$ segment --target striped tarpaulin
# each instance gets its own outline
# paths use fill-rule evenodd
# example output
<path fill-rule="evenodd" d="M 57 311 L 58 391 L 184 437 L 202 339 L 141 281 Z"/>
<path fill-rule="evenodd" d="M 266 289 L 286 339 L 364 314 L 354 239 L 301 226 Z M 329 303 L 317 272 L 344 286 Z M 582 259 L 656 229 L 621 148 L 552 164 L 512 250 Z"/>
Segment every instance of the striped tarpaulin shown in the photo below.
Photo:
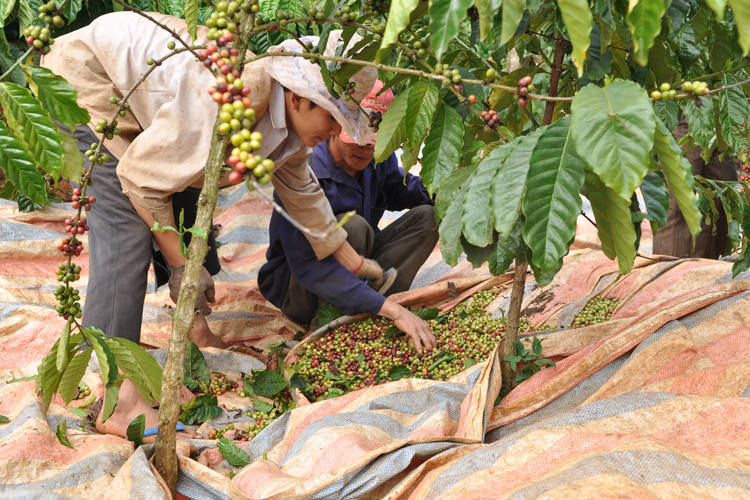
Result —
<path fill-rule="evenodd" d="M 695 260 L 667 262 L 639 259 L 631 276 L 618 277 L 615 265 L 587 243 L 574 250 L 551 285 L 540 290 L 532 281 L 527 286 L 523 309 L 534 324 L 567 325 L 595 294 L 622 300 L 610 322 L 578 329 L 563 328 L 545 333 L 545 355 L 554 356 L 558 366 L 541 371 L 495 406 L 500 384 L 499 353 L 448 381 L 402 380 L 297 408 L 285 414 L 244 447 L 253 463 L 239 470 L 225 462 L 212 440 L 180 443 L 178 493 L 192 499 L 258 499 L 649 498 L 747 498 L 750 476 L 750 440 L 747 423 L 750 388 L 750 283 L 743 279 L 732 280 L 729 263 Z M 152 446 L 137 449 L 125 440 L 93 433 L 55 397 L 46 416 L 32 382 L 1 383 L 31 374 L 59 335 L 62 324 L 53 310 L 54 269 L 61 262 L 55 247 L 69 212 L 60 206 L 20 215 L 11 204 L 0 208 L 0 412 L 12 420 L 0 426 L 0 498 L 167 498 L 149 461 Z M 252 194 L 236 188 L 222 194 L 215 222 L 223 225 L 219 238 L 223 270 L 216 280 L 219 301 L 210 319 L 212 329 L 231 343 L 272 341 L 293 335 L 299 327 L 285 319 L 258 294 L 255 279 L 264 259 L 270 210 Z M 489 287 L 494 283 L 464 262 L 448 271 L 436 251 L 418 275 L 414 289 L 399 299 L 411 304 L 450 304 L 446 281 L 460 284 L 459 291 Z M 162 306 L 169 301 L 167 290 L 155 290 L 151 279 L 144 319 L 145 344 L 163 348 L 168 340 L 169 318 Z M 256 368 L 240 353 L 207 352 L 208 367 L 233 374 Z M 65 419 L 75 451 L 58 443 L 53 430 Z M 104 391 L 94 362 L 84 379 L 96 395 Z M 250 402 L 230 393 L 221 401 L 242 408 Z M 86 255 L 77 260 L 85 270 L 78 289 L 86 290 Z M 494 309 L 507 307 L 507 295 L 495 301 Z M 225 425 L 225 415 L 203 425 Z M 163 362 L 163 351 L 153 352 L 156 359 Z"/>

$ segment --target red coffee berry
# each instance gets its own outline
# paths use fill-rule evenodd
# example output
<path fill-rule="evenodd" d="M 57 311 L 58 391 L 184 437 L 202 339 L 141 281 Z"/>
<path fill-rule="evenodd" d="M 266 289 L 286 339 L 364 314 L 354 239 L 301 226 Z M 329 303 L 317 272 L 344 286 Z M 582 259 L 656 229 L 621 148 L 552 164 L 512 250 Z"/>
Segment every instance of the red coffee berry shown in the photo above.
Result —
<path fill-rule="evenodd" d="M 80 195 L 81 193 L 80 189 L 76 188 L 74 188 L 72 192 L 73 195 Z"/>
<path fill-rule="evenodd" d="M 78 201 L 73 201 L 75 202 L 71 203 L 71 207 L 74 209 L 79 209 L 81 205 L 80 204 Z"/>
<path fill-rule="evenodd" d="M 243 87 L 240 92 L 242 96 L 246 96 L 250 94 L 250 87 Z"/>
<path fill-rule="evenodd" d="M 525 107 L 527 104 L 527 99 L 524 97 L 519 97 L 518 101 L 518 105 L 521 107 Z"/>
<path fill-rule="evenodd" d="M 475 95 L 471 95 L 466 99 L 472 104 L 476 104 L 477 102 L 477 98 Z"/>
<path fill-rule="evenodd" d="M 97 199 L 96 198 L 95 196 L 92 196 L 88 197 L 88 202 L 91 204 L 95 203 Z"/>
<path fill-rule="evenodd" d="M 230 183 L 235 184 L 236 184 L 242 181 L 242 177 L 243 177 L 241 173 L 235 170 L 230 173 L 228 178 L 229 178 Z"/>
<path fill-rule="evenodd" d="M 519 95 L 523 96 L 527 95 L 528 90 L 527 87 L 521 87 L 518 92 Z"/>

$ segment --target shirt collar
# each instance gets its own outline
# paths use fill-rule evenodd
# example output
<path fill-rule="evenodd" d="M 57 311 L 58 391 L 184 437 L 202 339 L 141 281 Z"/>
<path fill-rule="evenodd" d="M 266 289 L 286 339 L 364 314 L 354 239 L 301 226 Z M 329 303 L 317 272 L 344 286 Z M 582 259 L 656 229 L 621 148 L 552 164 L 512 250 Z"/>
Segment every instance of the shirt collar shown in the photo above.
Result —
<path fill-rule="evenodd" d="M 286 130 L 287 128 L 285 113 L 285 95 L 281 84 L 273 79 L 273 83 L 269 98 L 269 114 L 273 128 Z"/>

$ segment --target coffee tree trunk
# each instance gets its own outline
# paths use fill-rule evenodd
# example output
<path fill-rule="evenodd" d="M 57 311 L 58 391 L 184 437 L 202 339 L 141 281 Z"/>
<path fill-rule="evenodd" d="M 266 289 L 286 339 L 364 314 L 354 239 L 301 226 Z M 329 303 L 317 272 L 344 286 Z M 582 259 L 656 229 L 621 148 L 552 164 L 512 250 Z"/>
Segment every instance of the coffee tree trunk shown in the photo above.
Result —
<path fill-rule="evenodd" d="M 500 395 L 503 398 L 509 394 L 513 388 L 513 381 L 515 374 L 511 368 L 510 362 L 503 360 L 507 356 L 512 356 L 517 339 L 528 266 L 525 258 L 526 252 L 525 243 L 522 241 L 515 260 L 516 264 L 506 325 L 506 336 L 501 355 L 503 359 L 501 363 L 502 384 Z M 568 43 L 558 32 L 554 55 L 549 94 L 552 98 L 558 95 L 558 88 L 563 69 L 562 63 Z M 551 124 L 555 107 L 555 102 L 547 101 L 542 123 L 542 127 Z"/>
<path fill-rule="evenodd" d="M 197 296 L 200 273 L 207 251 L 207 238 L 192 237 L 189 247 L 183 280 L 172 321 L 172 329 L 166 362 L 163 373 L 158 425 L 158 433 L 155 445 L 155 465 L 171 492 L 173 498 L 176 498 L 176 487 L 178 475 L 178 467 L 176 449 L 176 428 L 180 412 L 180 396 L 184 375 L 184 364 L 185 352 L 194 320 L 194 309 Z M 199 198 L 195 226 L 201 228 L 208 234 L 211 230 L 211 223 L 218 196 L 218 188 L 222 173 L 229 136 L 219 133 L 220 112 L 217 108 L 217 117 L 214 126 L 209 154 L 204 173 L 204 183 Z M 241 54 L 245 54 L 250 38 L 249 34 L 253 24 L 253 14 L 244 14 L 240 24 L 240 34 L 235 45 Z M 241 75 L 244 66 L 241 62 L 238 69 Z"/>

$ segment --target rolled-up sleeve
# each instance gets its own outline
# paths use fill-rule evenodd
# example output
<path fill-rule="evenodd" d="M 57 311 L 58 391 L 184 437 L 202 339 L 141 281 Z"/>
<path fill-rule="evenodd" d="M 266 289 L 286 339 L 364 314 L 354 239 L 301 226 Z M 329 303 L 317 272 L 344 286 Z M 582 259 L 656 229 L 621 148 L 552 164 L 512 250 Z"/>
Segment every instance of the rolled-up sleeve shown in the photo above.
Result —
<path fill-rule="evenodd" d="M 304 234 L 313 250 L 317 259 L 321 260 L 328 257 L 346 241 L 347 233 L 343 228 L 337 227 L 337 222 L 326 196 L 312 170 L 308 165 L 309 150 L 302 150 L 287 160 L 282 167 L 275 170 L 272 181 L 275 190 L 289 215 L 302 225 L 319 234 L 330 233 L 324 238 L 317 238 Z"/>

